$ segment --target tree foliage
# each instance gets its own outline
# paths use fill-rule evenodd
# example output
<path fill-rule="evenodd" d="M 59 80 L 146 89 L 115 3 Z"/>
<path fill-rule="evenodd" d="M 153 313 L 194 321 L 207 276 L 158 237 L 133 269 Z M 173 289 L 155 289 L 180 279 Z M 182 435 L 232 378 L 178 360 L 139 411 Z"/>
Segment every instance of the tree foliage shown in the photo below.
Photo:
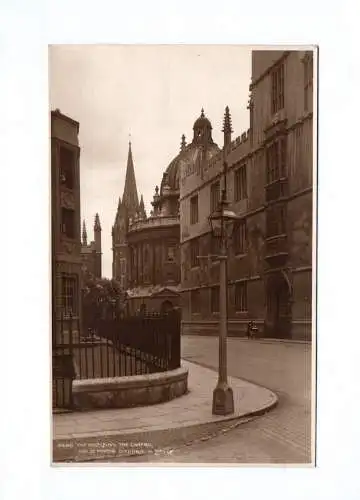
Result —
<path fill-rule="evenodd" d="M 88 328 L 91 328 L 91 326 L 97 319 L 111 316 L 124 311 L 126 302 L 126 294 L 122 289 L 119 282 L 113 279 L 101 278 L 97 278 L 91 275 L 86 275 L 84 280 L 84 284 L 82 294 L 82 309 L 84 325 Z"/>

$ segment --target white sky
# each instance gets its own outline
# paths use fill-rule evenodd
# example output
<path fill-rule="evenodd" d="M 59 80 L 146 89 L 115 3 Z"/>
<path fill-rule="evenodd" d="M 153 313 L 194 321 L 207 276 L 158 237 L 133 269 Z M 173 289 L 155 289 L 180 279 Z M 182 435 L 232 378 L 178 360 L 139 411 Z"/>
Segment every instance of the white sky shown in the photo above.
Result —
<path fill-rule="evenodd" d="M 103 275 L 111 278 L 111 227 L 114 221 L 119 196 L 123 193 L 129 138 L 130 133 L 139 198 L 143 194 L 146 209 L 149 215 L 155 185 L 160 184 L 163 172 L 172 159 L 179 152 L 181 136 L 184 132 L 189 143 L 192 139 L 192 125 L 203 107 L 213 126 L 213 139 L 222 147 L 222 124 L 225 105 L 230 107 L 235 138 L 249 127 L 247 104 L 251 71 L 251 48 L 247 46 L 223 45 L 212 46 L 170 45 L 149 46 L 123 45 L 59 45 L 50 47 L 49 76 L 51 109 L 58 108 L 65 114 L 80 122 L 81 172 L 81 217 L 86 219 L 89 240 L 93 239 L 93 222 L 95 213 L 99 212 L 102 228 Z"/>

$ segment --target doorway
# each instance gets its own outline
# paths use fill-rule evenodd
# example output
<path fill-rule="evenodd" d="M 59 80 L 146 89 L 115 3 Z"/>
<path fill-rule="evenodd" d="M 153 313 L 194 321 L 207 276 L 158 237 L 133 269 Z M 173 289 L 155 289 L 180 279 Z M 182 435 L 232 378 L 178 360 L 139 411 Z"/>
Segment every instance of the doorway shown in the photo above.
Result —
<path fill-rule="evenodd" d="M 266 310 L 266 323 L 265 328 L 266 336 L 272 338 L 291 338 L 291 321 L 292 317 L 291 306 L 291 292 L 288 280 L 285 279 L 284 275 L 280 273 L 277 273 L 268 277 L 266 288 L 267 305 Z"/>
<path fill-rule="evenodd" d="M 167 300 L 161 304 L 161 314 L 165 314 L 168 313 L 173 310 L 174 307 L 171 301 Z"/>

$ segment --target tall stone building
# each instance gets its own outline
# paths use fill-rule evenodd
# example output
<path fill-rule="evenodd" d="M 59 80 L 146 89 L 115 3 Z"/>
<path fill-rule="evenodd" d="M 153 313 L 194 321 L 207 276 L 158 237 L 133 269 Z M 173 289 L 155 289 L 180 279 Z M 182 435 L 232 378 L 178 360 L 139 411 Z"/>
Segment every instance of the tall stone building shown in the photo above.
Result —
<path fill-rule="evenodd" d="M 66 317 L 71 314 L 80 320 L 81 260 L 80 215 L 80 185 L 79 164 L 80 152 L 78 136 L 79 130 L 79 123 L 57 110 L 51 112 L 51 170 L 52 246 L 53 318 L 54 322 L 62 314 Z M 53 334 L 55 328 L 53 323 Z"/>
<path fill-rule="evenodd" d="M 210 159 L 206 158 L 197 162 L 193 158 L 183 165 L 181 171 L 180 196 L 182 319 L 183 334 L 210 334 L 218 332 L 219 310 L 219 261 L 208 256 L 218 254 L 218 242 L 211 234 L 208 217 L 217 206 L 223 181 L 223 165 L 225 160 L 228 165 L 227 183 L 228 197 L 234 212 L 241 217 L 233 226 L 228 251 L 228 293 L 229 335 L 244 335 L 249 319 L 256 322 L 262 334 L 269 337 L 298 338 L 309 338 L 311 334 L 312 258 L 313 114 L 313 52 L 293 51 L 252 51 L 252 77 L 249 103 L 250 129 L 233 141 L 230 112 L 226 110 L 223 125 L 224 147 Z M 208 122 L 204 136 L 210 138 L 211 126 Z"/>
<path fill-rule="evenodd" d="M 148 217 L 146 213 L 142 195 L 139 203 L 137 192 L 131 146 L 129 150 L 126 177 L 123 197 L 119 201 L 115 222 L 112 230 L 113 246 L 113 277 L 120 281 L 128 296 L 129 311 L 133 313 L 144 308 L 150 311 L 158 311 L 170 309 L 179 306 L 180 298 L 179 292 L 180 284 L 180 258 L 179 247 L 180 235 L 179 212 L 179 177 L 181 161 L 190 153 L 183 135 L 180 152 L 170 163 L 163 175 L 160 187 L 156 186 L 152 203 L 153 209 Z"/>
<path fill-rule="evenodd" d="M 112 230 L 112 250 L 113 254 L 112 269 L 112 277 L 120 282 L 123 289 L 128 287 L 128 270 L 129 251 L 127 237 L 129 226 L 129 221 L 133 218 L 142 210 L 139 202 L 132 154 L 131 143 L 129 143 L 128 157 L 126 171 L 125 184 L 122 199 L 119 197 L 118 205 L 114 223 Z M 143 208 L 143 200 L 142 205 Z"/>
<path fill-rule="evenodd" d="M 98 278 L 102 278 L 102 255 L 101 232 L 102 231 L 98 212 L 95 217 L 94 228 L 93 226 L 94 234 L 94 240 L 88 244 L 87 231 L 86 227 L 85 220 L 83 221 L 82 236 L 81 254 L 82 262 L 82 270 Z"/>

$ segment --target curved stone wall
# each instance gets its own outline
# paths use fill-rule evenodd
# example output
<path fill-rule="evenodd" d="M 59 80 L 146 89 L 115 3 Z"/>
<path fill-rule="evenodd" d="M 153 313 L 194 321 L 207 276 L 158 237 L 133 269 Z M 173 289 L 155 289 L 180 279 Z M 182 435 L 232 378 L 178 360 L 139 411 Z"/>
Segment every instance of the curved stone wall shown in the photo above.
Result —
<path fill-rule="evenodd" d="M 182 367 L 175 370 L 159 373 L 123 377 L 95 379 L 77 380 L 73 380 L 73 400 L 75 408 L 83 410 L 88 409 L 125 408 L 150 405 L 165 402 L 180 396 L 186 393 L 188 389 L 188 369 Z"/>

